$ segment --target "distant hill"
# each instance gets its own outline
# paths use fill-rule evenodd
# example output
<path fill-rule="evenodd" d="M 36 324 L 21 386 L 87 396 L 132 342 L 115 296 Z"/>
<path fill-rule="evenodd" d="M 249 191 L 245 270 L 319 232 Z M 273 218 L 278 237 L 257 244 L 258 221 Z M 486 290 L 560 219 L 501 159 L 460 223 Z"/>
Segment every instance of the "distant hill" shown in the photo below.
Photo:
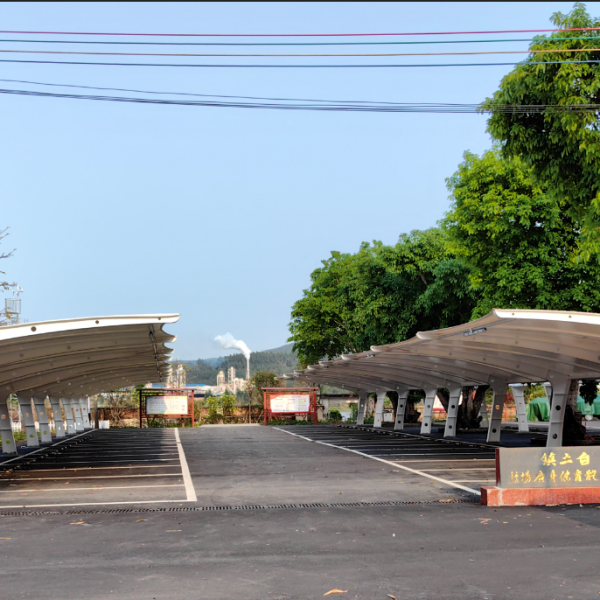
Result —
<path fill-rule="evenodd" d="M 229 367 L 233 366 L 236 370 L 236 376 L 246 378 L 246 358 L 239 352 L 229 356 L 205 359 L 199 359 L 195 361 L 181 361 L 186 363 L 187 377 L 187 383 L 200 383 L 210 385 L 216 385 L 218 371 L 223 370 L 226 374 Z M 297 355 L 292 351 L 292 343 L 266 351 L 252 352 L 250 358 L 250 366 L 251 376 L 258 371 L 263 370 L 271 371 L 279 375 L 292 372 L 298 365 Z"/>

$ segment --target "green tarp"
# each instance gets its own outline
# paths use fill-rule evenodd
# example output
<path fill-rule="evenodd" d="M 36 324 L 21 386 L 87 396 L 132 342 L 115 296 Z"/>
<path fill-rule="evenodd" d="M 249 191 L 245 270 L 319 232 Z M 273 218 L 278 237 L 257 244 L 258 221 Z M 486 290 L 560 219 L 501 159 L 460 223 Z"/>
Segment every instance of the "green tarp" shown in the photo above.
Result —
<path fill-rule="evenodd" d="M 536 398 L 530 401 L 527 406 L 527 417 L 528 421 L 549 421 L 549 406 L 548 399 L 544 397 L 541 398 Z M 594 416 L 600 416 L 600 396 L 597 397 L 592 405 L 585 402 L 582 397 L 578 396 L 577 407 L 579 411 L 585 415 L 590 414 Z"/>

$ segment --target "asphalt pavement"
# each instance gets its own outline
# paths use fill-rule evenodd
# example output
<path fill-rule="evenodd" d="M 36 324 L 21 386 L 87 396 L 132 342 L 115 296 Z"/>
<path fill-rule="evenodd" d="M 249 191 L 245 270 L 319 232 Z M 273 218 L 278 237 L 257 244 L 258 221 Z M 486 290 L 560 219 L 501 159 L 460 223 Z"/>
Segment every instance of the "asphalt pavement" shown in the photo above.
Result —
<path fill-rule="evenodd" d="M 113 494 L 101 491 L 85 505 L 70 505 L 63 492 L 45 492 L 49 507 L 0 509 L 0 542 L 2 597 L 71 600 L 121 598 L 126 600 L 201 599 L 313 599 L 337 589 L 332 598 L 353 599 L 538 599 L 599 598 L 600 590 L 597 565 L 600 512 L 596 507 L 490 508 L 480 506 L 477 496 L 456 486 L 457 478 L 444 473 L 445 483 L 420 474 L 424 464 L 410 471 L 398 467 L 413 459 L 406 454 L 431 454 L 426 443 L 393 441 L 388 447 L 364 436 L 357 441 L 333 428 L 302 432 L 298 426 L 287 431 L 271 427 L 233 426 L 179 430 L 178 477 L 182 479 L 181 502 L 155 497 L 156 490 L 139 491 L 140 497 L 116 506 Z M 103 467 L 108 437 L 89 436 L 88 468 Z M 155 441 L 164 446 L 172 446 L 173 430 L 159 430 L 167 437 Z M 127 449 L 127 435 L 110 447 Z M 186 469 L 193 486 L 194 501 L 186 484 Z M 67 455 L 85 444 L 78 444 L 61 454 Z M 434 456 L 444 466 L 454 461 Z M 83 492 L 77 490 L 72 497 L 79 501 Z M 35 462 L 40 472 L 44 457 Z"/>

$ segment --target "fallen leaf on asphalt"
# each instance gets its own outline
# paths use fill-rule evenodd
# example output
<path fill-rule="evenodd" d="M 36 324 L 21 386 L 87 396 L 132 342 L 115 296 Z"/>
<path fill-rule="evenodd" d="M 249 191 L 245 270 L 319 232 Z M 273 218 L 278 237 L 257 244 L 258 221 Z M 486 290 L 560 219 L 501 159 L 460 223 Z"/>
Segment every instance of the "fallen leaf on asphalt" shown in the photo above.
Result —
<path fill-rule="evenodd" d="M 386 595 L 393 600 L 397 600 L 397 598 L 396 597 L 389 594 Z"/>
<path fill-rule="evenodd" d="M 348 593 L 348 590 L 345 590 L 333 589 L 323 595 L 326 596 L 331 594 L 342 593 Z"/>
<path fill-rule="evenodd" d="M 84 523 L 82 520 L 81 522 L 77 522 L 69 523 L 72 525 L 77 525 L 84 524 Z"/>
<path fill-rule="evenodd" d="M 145 519 L 139 519 L 134 522 L 138 523 L 136 522 L 143 522 L 147 520 Z"/>
<path fill-rule="evenodd" d="M 0 537 L 0 539 L 6 540 L 10 540 L 13 538 L 7 537 Z"/>

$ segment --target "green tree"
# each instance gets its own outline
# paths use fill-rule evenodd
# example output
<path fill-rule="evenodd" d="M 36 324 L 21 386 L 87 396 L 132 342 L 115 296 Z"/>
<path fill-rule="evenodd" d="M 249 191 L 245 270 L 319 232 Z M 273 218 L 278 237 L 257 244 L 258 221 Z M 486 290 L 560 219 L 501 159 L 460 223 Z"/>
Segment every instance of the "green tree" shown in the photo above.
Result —
<path fill-rule="evenodd" d="M 371 346 L 401 341 L 413 336 L 417 331 L 447 327 L 461 323 L 469 318 L 475 304 L 475 298 L 470 288 L 468 268 L 449 251 L 444 231 L 437 228 L 401 235 L 398 244 L 389 247 L 379 242 L 363 243 L 356 254 L 332 253 L 330 258 L 311 274 L 311 286 L 293 306 L 289 341 L 293 342 L 301 365 L 313 364 L 324 358 L 333 358 L 345 353 L 368 350 Z"/>
<path fill-rule="evenodd" d="M 533 181 L 531 169 L 518 157 L 503 159 L 496 148 L 486 152 L 480 157 L 470 153 L 465 153 L 463 162 L 447 183 L 451 193 L 452 204 L 444 222 L 453 252 L 471 267 L 471 282 L 479 297 L 471 318 L 483 316 L 495 308 L 518 308 L 593 311 L 600 311 L 600 265 L 594 256 L 586 263 L 576 260 L 579 231 L 568 212 L 563 210 L 564 202 L 547 193 L 546 189 Z"/>
<path fill-rule="evenodd" d="M 13 314 L 9 313 L 3 308 L 0 311 L 0 325 L 7 325 L 14 316 Z M 0 279 L 0 289 L 7 291 L 12 288 L 18 287 L 16 283 L 9 283 L 8 281 Z M 14 250 L 7 252 L 0 252 L 0 260 L 9 258 L 13 255 Z M 0 242 L 8 235 L 7 231 L 8 227 L 3 230 L 0 230 Z M 4 271 L 0 271 L 0 276 L 6 275 Z"/>
<path fill-rule="evenodd" d="M 220 398 L 221 405 L 223 418 L 224 422 L 232 422 L 234 417 L 234 410 L 236 403 L 236 397 L 231 394 L 223 394 Z"/>
<path fill-rule="evenodd" d="M 258 405 L 263 406 L 264 398 L 262 388 L 269 387 L 284 387 L 276 380 L 277 374 L 267 371 L 257 371 L 251 379 L 247 381 L 247 390 L 253 405 Z"/>
<path fill-rule="evenodd" d="M 579 242 L 581 257 L 587 260 L 600 251 L 600 132 L 598 111 L 563 110 L 559 105 L 598 105 L 600 101 L 600 64 L 576 64 L 572 61 L 600 60 L 600 52 L 591 49 L 598 48 L 597 31 L 558 31 L 548 36 L 536 36 L 529 49 L 549 51 L 532 54 L 502 79 L 499 90 L 482 104 L 482 109 L 493 111 L 488 123 L 488 130 L 494 138 L 501 143 L 504 157 L 519 157 L 530 166 L 538 184 L 546 186 L 548 194 L 582 232 Z M 583 4 L 577 3 L 569 14 L 555 13 L 550 20 L 559 29 L 600 28 L 600 20 L 590 17 Z M 521 112 L 501 112 L 497 108 L 506 105 L 533 105 L 547 107 L 541 111 Z M 528 63 L 570 61 L 559 64 L 533 65 Z M 577 49 L 581 52 L 549 52 L 558 49 Z"/>

